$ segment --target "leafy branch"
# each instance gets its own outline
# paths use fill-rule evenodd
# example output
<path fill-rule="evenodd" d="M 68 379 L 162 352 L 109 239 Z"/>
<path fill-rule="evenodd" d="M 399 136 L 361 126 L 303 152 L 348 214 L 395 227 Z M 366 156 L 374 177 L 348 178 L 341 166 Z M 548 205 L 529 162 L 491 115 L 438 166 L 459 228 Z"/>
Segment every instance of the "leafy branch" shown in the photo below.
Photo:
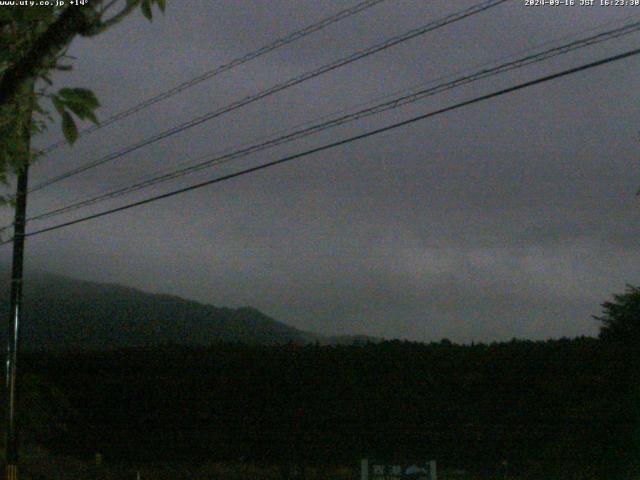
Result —
<path fill-rule="evenodd" d="M 52 119 L 48 111 L 37 102 L 43 98 L 49 98 L 61 119 L 62 130 L 66 140 L 71 144 L 78 138 L 78 132 L 75 119 L 98 122 L 95 111 L 100 105 L 95 95 L 90 90 L 82 88 L 64 88 L 52 95 L 46 89 L 53 84 L 48 74 L 52 71 L 70 71 L 72 66 L 64 62 L 70 58 L 66 55 L 67 47 L 76 36 L 92 37 L 102 33 L 120 22 L 138 8 L 147 19 L 152 20 L 154 4 L 164 13 L 167 0 L 93 0 L 90 4 L 82 6 L 18 8 L 0 8 L 0 181 L 6 182 L 8 170 L 17 171 L 24 162 L 29 162 L 36 156 L 32 153 L 19 155 L 14 146 L 20 122 L 16 114 L 16 105 L 32 105 L 31 128 L 33 133 L 41 132 Z M 25 85 L 34 85 L 36 80 L 42 80 L 47 86 L 38 90 L 25 91 Z"/>

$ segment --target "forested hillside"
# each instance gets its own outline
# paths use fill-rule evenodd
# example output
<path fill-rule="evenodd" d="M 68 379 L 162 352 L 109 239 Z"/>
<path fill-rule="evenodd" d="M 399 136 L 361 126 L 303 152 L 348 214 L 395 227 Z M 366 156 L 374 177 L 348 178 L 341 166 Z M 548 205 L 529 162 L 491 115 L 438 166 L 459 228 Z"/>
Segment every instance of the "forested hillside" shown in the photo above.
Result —
<path fill-rule="evenodd" d="M 77 349 L 109 349 L 127 347 L 154 346 L 170 343 L 193 345 L 207 345 L 218 341 L 241 342 L 250 344 L 303 343 L 314 342 L 321 337 L 294 328 L 277 321 L 251 307 L 233 309 L 217 307 L 183 299 L 176 296 L 152 294 L 114 284 L 104 284 L 77 280 L 61 276 L 36 272 L 28 275 L 26 281 L 24 319 L 22 323 L 23 348 L 54 350 Z M 2 288 L 0 292 L 1 315 L 8 307 L 9 288 Z M 3 277 L 8 281 L 9 276 L 6 272 Z"/>
<path fill-rule="evenodd" d="M 66 433 L 47 437 L 53 448 L 88 456 L 99 450 L 112 462 L 141 462 L 218 460 L 273 463 L 289 461 L 354 464 L 361 456 L 433 458 L 446 465 L 484 473 L 498 472 L 505 459 L 514 473 L 529 478 L 620 478 L 638 464 L 639 357 L 630 347 L 589 338 L 540 342 L 523 341 L 486 345 L 459 346 L 446 341 L 428 345 L 395 341 L 357 346 L 252 346 L 224 343 L 205 348 L 168 347 L 160 349 L 131 349 L 100 353 L 29 355 L 22 368 L 42 376 L 65 393 L 74 413 L 66 421 Z"/>

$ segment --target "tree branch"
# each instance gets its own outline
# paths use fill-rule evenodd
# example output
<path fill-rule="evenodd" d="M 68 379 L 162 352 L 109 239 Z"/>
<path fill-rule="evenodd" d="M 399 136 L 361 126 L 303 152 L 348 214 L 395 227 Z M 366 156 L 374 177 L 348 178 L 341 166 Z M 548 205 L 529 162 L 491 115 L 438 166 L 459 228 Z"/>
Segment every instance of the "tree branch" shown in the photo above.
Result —
<path fill-rule="evenodd" d="M 108 4 L 104 5 L 100 11 L 101 16 L 102 15 L 104 14 L 120 0 L 111 0 Z"/>
<path fill-rule="evenodd" d="M 69 5 L 62 13 L 54 23 L 36 40 L 28 51 L 12 66 L 5 71 L 0 80 L 0 108 L 7 106 L 25 81 L 36 76 L 48 58 L 64 48 L 76 35 L 86 31 L 93 25 L 90 19 L 83 11 L 84 9 Z"/>
<path fill-rule="evenodd" d="M 121 21 L 135 9 L 138 5 L 140 1 L 128 1 L 125 7 L 119 12 L 109 19 L 101 23 L 96 30 L 91 32 L 90 36 L 93 36 L 103 32 Z"/>

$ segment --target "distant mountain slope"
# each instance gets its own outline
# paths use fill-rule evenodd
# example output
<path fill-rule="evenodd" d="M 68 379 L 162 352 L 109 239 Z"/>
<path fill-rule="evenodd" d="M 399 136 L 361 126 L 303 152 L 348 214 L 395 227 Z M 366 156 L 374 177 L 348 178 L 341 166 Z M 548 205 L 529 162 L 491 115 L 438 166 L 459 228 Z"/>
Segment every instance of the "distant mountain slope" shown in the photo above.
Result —
<path fill-rule="evenodd" d="M 106 349 L 135 346 L 153 346 L 163 344 L 205 345 L 220 341 L 240 342 L 249 344 L 304 343 L 323 341 L 320 337 L 283 324 L 253 308 L 220 308 L 168 295 L 151 294 L 118 285 L 94 283 L 46 273 L 33 273 L 26 276 L 24 320 L 21 329 L 23 347 L 30 349 Z M 0 299 L 2 303 L 2 318 L 6 318 L 9 294 L 7 269 L 3 269 L 4 285 Z M 2 329 L 2 337 L 6 335 L 6 329 Z"/>

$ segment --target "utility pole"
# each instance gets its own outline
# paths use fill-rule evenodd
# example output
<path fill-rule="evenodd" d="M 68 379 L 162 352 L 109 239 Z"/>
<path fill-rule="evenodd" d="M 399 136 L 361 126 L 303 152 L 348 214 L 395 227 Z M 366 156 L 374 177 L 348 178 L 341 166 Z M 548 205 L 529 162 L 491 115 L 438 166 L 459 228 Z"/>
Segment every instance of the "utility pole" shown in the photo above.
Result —
<path fill-rule="evenodd" d="M 27 101 L 26 108 L 16 99 L 17 130 L 15 140 L 18 146 L 19 164 L 17 175 L 17 182 L 15 204 L 12 268 L 10 299 L 9 321 L 10 327 L 7 341 L 6 378 L 7 411 L 6 416 L 6 480 L 18 480 L 18 434 L 16 422 L 18 399 L 17 376 L 17 358 L 20 342 L 19 329 L 22 316 L 22 304 L 24 249 L 28 185 L 28 166 L 31 159 L 30 145 L 31 131 L 31 120 L 33 101 L 33 82 L 29 82 L 25 89 Z"/>
<path fill-rule="evenodd" d="M 24 243 L 26 208 L 28 169 L 28 165 L 26 164 L 18 175 L 17 184 L 14 228 L 10 308 L 10 332 L 7 348 L 7 407 L 6 442 L 6 480 L 18 480 L 17 464 L 18 460 L 18 437 L 16 425 L 17 393 L 17 357 L 19 345 L 19 330 L 22 313 L 22 294 L 24 251 Z"/>

